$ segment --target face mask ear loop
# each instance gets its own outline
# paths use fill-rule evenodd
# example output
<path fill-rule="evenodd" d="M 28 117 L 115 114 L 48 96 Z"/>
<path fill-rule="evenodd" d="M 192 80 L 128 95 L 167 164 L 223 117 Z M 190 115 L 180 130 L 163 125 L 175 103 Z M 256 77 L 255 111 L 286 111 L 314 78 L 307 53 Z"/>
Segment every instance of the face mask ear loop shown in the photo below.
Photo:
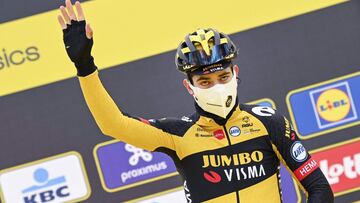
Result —
<path fill-rule="evenodd" d="M 240 85 L 242 81 L 241 78 L 237 77 L 236 76 L 237 82 L 237 84 Z"/>

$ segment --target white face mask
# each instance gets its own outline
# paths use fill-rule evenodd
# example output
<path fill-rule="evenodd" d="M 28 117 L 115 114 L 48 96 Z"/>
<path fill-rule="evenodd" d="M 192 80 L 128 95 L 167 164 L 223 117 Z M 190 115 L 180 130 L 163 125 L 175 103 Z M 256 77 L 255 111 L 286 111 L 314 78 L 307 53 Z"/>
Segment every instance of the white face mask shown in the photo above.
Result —
<path fill-rule="evenodd" d="M 223 118 L 227 118 L 226 117 L 234 106 L 236 101 L 237 91 L 237 80 L 235 74 L 231 80 L 231 81 L 225 84 L 217 84 L 210 88 L 206 89 L 202 89 L 198 87 L 195 87 L 189 83 L 189 85 L 193 91 L 194 95 L 193 96 L 198 105 L 204 110 L 208 112 L 219 116 Z"/>

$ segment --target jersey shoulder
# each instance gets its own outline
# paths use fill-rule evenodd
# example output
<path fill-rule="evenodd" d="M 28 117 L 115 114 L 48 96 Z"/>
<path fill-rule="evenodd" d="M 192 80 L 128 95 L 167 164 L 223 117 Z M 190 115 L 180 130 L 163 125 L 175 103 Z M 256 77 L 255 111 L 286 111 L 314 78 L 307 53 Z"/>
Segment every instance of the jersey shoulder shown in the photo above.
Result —
<path fill-rule="evenodd" d="M 269 133 L 275 134 L 277 130 L 278 131 L 281 130 L 285 124 L 285 118 L 283 115 L 273 108 L 266 106 L 254 105 L 244 104 L 240 104 L 240 109 L 247 112 L 248 113 L 255 117 L 262 122 L 264 126 L 265 126 Z"/>
<path fill-rule="evenodd" d="M 180 118 L 169 117 L 158 119 L 152 119 L 148 120 L 150 124 L 164 131 L 165 132 L 182 137 L 188 130 L 190 128 L 197 122 L 199 118 L 199 114 L 194 113 L 193 115 L 189 116 L 183 116 Z"/>

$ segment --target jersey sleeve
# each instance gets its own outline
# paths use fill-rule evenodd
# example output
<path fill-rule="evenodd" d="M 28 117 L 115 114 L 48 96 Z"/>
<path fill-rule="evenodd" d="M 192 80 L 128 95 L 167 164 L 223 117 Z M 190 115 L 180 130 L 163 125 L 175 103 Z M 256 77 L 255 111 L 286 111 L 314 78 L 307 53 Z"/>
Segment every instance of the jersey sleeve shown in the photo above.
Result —
<path fill-rule="evenodd" d="M 283 116 L 275 111 L 275 115 L 271 116 L 270 127 L 270 138 L 274 150 L 280 160 L 300 184 L 299 185 L 307 194 L 309 203 L 322 202 L 328 202 L 330 203 L 334 201 L 333 193 L 329 184 L 319 167 L 317 162 L 313 159 L 299 139 L 290 122 Z"/>
<path fill-rule="evenodd" d="M 102 84 L 98 75 L 98 71 L 95 72 L 85 77 L 79 77 L 80 86 L 89 109 L 103 134 L 107 135 L 127 143 L 150 151 L 154 151 L 158 148 L 166 148 L 171 150 L 175 150 L 175 146 L 172 134 L 162 130 L 155 120 L 150 121 L 143 119 L 130 116 L 122 112 L 117 106 Z"/>

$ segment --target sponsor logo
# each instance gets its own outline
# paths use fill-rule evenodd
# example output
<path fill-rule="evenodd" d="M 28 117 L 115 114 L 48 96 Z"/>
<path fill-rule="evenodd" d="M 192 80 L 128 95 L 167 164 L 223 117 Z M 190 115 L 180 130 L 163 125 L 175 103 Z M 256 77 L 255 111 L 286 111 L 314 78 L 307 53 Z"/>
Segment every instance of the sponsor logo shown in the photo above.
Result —
<path fill-rule="evenodd" d="M 240 135 L 241 133 L 241 131 L 239 127 L 235 126 L 234 126 L 230 128 L 229 132 L 231 136 L 236 137 Z"/>
<path fill-rule="evenodd" d="M 2 193 L 2 197 L 4 197 L 4 202 L 40 203 L 45 202 L 63 202 L 84 200 L 87 199 L 90 194 L 90 190 L 87 178 L 80 155 L 74 152 L 70 152 L 57 156 L 42 160 L 36 161 L 36 163 L 31 163 L 11 169 L 4 170 L 0 175 L 0 184 Z"/>
<path fill-rule="evenodd" d="M 40 59 L 40 54 L 38 48 L 34 46 L 30 46 L 22 50 L 17 50 L 7 51 L 4 47 L 0 53 L 0 71 L 4 69 L 4 68 L 8 68 L 14 66 L 18 66 L 23 64 L 27 62 L 32 62 Z"/>
<path fill-rule="evenodd" d="M 198 137 L 214 137 L 214 135 L 208 134 L 203 134 L 195 133 L 195 136 Z"/>
<path fill-rule="evenodd" d="M 242 119 L 243 123 L 242 126 L 243 128 L 252 127 L 253 125 L 253 123 L 250 123 L 250 118 L 248 116 L 244 116 Z"/>
<path fill-rule="evenodd" d="M 302 162 L 306 160 L 307 156 L 307 152 L 303 145 L 302 146 L 301 142 L 297 141 L 293 143 L 290 149 L 291 155 L 294 160 L 298 162 Z"/>
<path fill-rule="evenodd" d="M 355 105 L 353 101 L 348 82 L 343 82 L 333 85 L 327 86 L 327 87 L 311 91 L 310 95 L 312 103 L 318 126 L 321 129 L 328 127 L 333 126 L 337 124 L 356 119 L 357 115 L 355 109 Z"/>
<path fill-rule="evenodd" d="M 251 153 L 246 153 L 248 152 L 242 153 L 234 154 L 230 156 L 228 155 L 203 155 L 203 164 L 202 168 L 206 168 L 210 166 L 216 168 L 216 167 L 233 166 L 248 164 L 251 162 L 259 162 L 263 160 L 263 153 L 260 151 L 254 151 Z"/>
<path fill-rule="evenodd" d="M 203 155 L 203 163 L 202 168 L 206 169 L 207 167 L 216 168 L 221 168 L 229 166 L 240 166 L 235 168 L 227 169 L 222 170 L 223 173 L 217 172 L 212 170 L 206 171 L 203 174 L 205 180 L 212 183 L 220 183 L 223 179 L 230 182 L 234 179 L 240 181 L 238 180 L 243 180 L 255 178 L 266 175 L 265 170 L 262 164 L 258 165 L 251 165 L 251 163 L 260 163 L 263 159 L 263 153 L 260 151 L 254 151 L 250 153 L 247 152 L 230 155 Z M 241 166 L 243 165 L 248 165 L 246 166 Z"/>
<path fill-rule="evenodd" d="M 183 121 L 188 122 L 193 122 L 191 121 L 193 120 L 188 117 L 184 116 L 180 119 Z"/>
<path fill-rule="evenodd" d="M 214 137 L 214 135 L 212 134 L 205 134 L 208 133 L 205 129 L 199 127 L 198 126 L 197 131 L 195 134 L 196 137 L 205 137 L 209 138 L 210 137 Z"/>
<path fill-rule="evenodd" d="M 292 91 L 287 96 L 287 104 L 289 109 L 291 120 L 293 121 L 294 127 L 300 137 L 306 139 L 324 134 L 348 127 L 360 124 L 359 111 L 360 93 L 359 89 L 360 85 L 360 73 L 355 73 L 329 81 Z"/>
<path fill-rule="evenodd" d="M 300 182 L 302 180 L 310 174 L 317 168 L 318 168 L 317 162 L 311 158 L 303 164 L 297 169 L 294 172 L 295 175 Z"/>
<path fill-rule="evenodd" d="M 313 159 L 317 160 L 322 171 L 327 179 L 333 190 L 336 195 L 346 194 L 348 191 L 352 191 L 360 189 L 359 185 L 360 179 L 360 139 L 358 138 L 353 141 L 347 141 L 343 143 L 338 144 L 333 147 L 317 150 L 312 154 Z"/>
<path fill-rule="evenodd" d="M 208 171 L 210 172 L 204 172 L 204 174 L 203 174 L 205 179 L 210 182 L 215 183 L 217 183 L 221 181 L 221 176 L 217 173 L 213 171 Z"/>
<path fill-rule="evenodd" d="M 113 192 L 136 186 L 145 182 L 149 182 L 168 177 L 176 174 L 176 169 L 171 159 L 164 154 L 157 152 L 153 153 L 122 142 L 114 141 L 99 144 L 94 150 L 96 162 L 100 176 L 102 184 L 105 190 L 109 192 Z"/>
<path fill-rule="evenodd" d="M 227 108 L 230 107 L 232 100 L 232 96 L 228 96 L 228 97 L 225 104 Z"/>
<path fill-rule="evenodd" d="M 40 169 L 36 169 L 33 175 L 34 180 L 35 184 L 29 187 L 22 190 L 22 194 L 24 195 L 24 202 L 38 202 L 36 199 L 40 200 L 39 202 L 46 202 L 53 201 L 57 199 L 61 199 L 70 195 L 69 189 L 66 181 L 66 177 L 64 176 L 55 177 L 50 179 L 49 177 L 49 173 L 46 169 L 42 168 L 38 168 Z M 51 187 L 55 188 L 51 190 L 46 190 L 46 189 Z M 42 191 L 44 189 L 47 191 Z M 37 192 L 39 191 L 40 193 Z"/>
<path fill-rule="evenodd" d="M 221 139 L 225 138 L 225 136 L 223 130 L 220 129 L 213 132 L 215 138 L 219 139 L 217 140 L 223 140 Z"/>
<path fill-rule="evenodd" d="M 247 129 L 243 130 L 243 134 L 246 135 L 253 133 L 256 133 L 260 132 L 260 129 L 256 129 L 250 128 L 251 129 Z"/>
<path fill-rule="evenodd" d="M 125 144 L 125 150 L 132 153 L 133 154 L 129 157 L 128 161 L 130 165 L 135 166 L 138 164 L 140 158 L 142 158 L 144 161 L 149 162 L 151 161 L 153 157 L 151 153 L 144 150 L 140 148 L 135 147 L 129 144 Z"/>
<path fill-rule="evenodd" d="M 275 114 L 275 110 L 270 107 L 264 106 L 256 106 L 258 107 L 254 107 L 252 108 L 252 112 L 260 116 L 266 116 L 264 117 L 273 116 L 271 115 Z"/>

